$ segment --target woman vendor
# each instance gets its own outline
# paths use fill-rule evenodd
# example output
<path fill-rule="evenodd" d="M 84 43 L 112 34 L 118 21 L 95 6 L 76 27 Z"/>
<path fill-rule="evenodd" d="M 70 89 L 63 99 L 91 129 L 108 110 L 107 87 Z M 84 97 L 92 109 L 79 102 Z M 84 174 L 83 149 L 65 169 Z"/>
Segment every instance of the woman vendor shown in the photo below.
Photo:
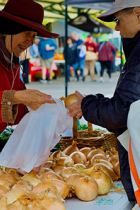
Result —
<path fill-rule="evenodd" d="M 42 104 L 47 103 L 54 103 L 50 95 L 44 94 L 37 90 L 26 90 L 25 86 L 20 79 L 20 71 L 19 58 L 20 54 L 33 44 L 36 35 L 43 37 L 52 38 L 56 38 L 60 36 L 50 32 L 46 30 L 42 23 L 44 16 L 44 10 L 42 6 L 32 0 L 9 0 L 2 11 L 0 11 L 0 102 L 0 133 L 5 129 L 8 124 L 17 124 L 27 112 L 27 106 L 33 110 L 38 109 Z"/>
<path fill-rule="evenodd" d="M 79 101 L 67 108 L 71 111 L 71 116 L 75 116 L 79 118 L 83 115 L 86 120 L 97 125 L 104 127 L 111 131 L 115 132 L 117 137 L 127 129 L 127 118 L 130 106 L 134 102 L 140 99 L 140 36 L 140 0 L 116 0 L 113 4 L 111 9 L 100 16 L 99 17 L 101 20 L 109 22 L 114 21 L 116 22 L 116 31 L 120 31 L 120 35 L 122 36 L 123 40 L 123 47 L 126 58 L 126 62 L 119 78 L 115 92 L 113 98 L 105 98 L 102 94 L 92 95 L 88 95 L 84 98 L 80 93 L 76 92 Z M 127 194 L 129 200 L 131 201 L 135 200 L 135 197 L 131 180 L 129 163 L 128 158 L 128 153 L 118 140 L 119 157 L 120 163 L 121 176 L 121 180 L 123 184 Z"/>

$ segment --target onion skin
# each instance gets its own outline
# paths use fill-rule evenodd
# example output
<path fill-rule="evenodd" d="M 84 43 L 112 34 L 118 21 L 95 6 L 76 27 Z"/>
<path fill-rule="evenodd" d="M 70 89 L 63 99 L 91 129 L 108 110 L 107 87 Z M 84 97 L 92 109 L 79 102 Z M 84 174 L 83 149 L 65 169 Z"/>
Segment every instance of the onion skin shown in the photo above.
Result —
<path fill-rule="evenodd" d="M 80 152 L 82 152 L 86 157 L 86 159 L 88 155 L 91 150 L 91 148 L 89 147 L 85 147 L 81 149 L 80 148 Z"/>
<path fill-rule="evenodd" d="M 88 160 L 91 161 L 92 157 L 97 154 L 104 154 L 105 155 L 104 151 L 101 149 L 100 148 L 90 151 L 87 157 Z"/>
<path fill-rule="evenodd" d="M 71 157 L 67 156 L 65 157 L 61 157 L 57 160 L 56 161 L 56 165 L 59 165 L 68 167 L 72 167 L 74 164 L 74 162 Z"/>
<path fill-rule="evenodd" d="M 99 190 L 98 193 L 98 195 L 104 195 L 108 193 L 109 193 L 110 190 L 112 186 L 110 179 L 110 177 L 105 173 L 103 171 L 97 170 L 98 171 L 94 171 L 91 175 L 91 179 L 92 178 L 97 182 Z"/>
<path fill-rule="evenodd" d="M 76 151 L 80 151 L 79 150 L 77 146 L 77 142 L 75 141 L 73 141 L 72 145 L 68 146 L 63 152 L 64 154 L 69 156 L 71 154 Z"/>
<path fill-rule="evenodd" d="M 104 171 L 110 176 L 113 181 L 118 180 L 118 177 L 114 171 L 109 167 L 105 164 L 101 163 L 98 163 L 95 165 L 95 169 L 99 170 L 98 169 L 100 170 L 101 169 Z"/>
<path fill-rule="evenodd" d="M 89 177 L 83 177 L 81 178 L 77 181 L 77 182 L 75 186 L 75 193 L 78 198 L 83 201 L 91 201 L 95 199 L 98 194 L 98 185 L 95 180 Z"/>
<path fill-rule="evenodd" d="M 59 166 L 55 166 L 54 168 L 53 166 L 53 171 L 60 175 L 61 171 L 67 167 Z"/>
<path fill-rule="evenodd" d="M 114 167 L 119 160 L 119 158 L 117 157 L 109 157 L 108 160 L 113 166 Z"/>
<path fill-rule="evenodd" d="M 70 156 L 73 160 L 75 165 L 76 164 L 78 163 L 85 164 L 87 162 L 87 158 L 86 157 L 82 152 L 76 151 L 77 152 L 73 152 Z"/>
<path fill-rule="evenodd" d="M 49 168 L 50 169 L 53 163 L 53 161 L 47 161 L 43 166 L 43 168 Z"/>
<path fill-rule="evenodd" d="M 66 198 L 69 192 L 70 188 L 70 186 L 64 182 L 60 180 L 52 180 L 52 182 L 55 186 L 57 189 L 59 195 L 64 199 Z"/>
<path fill-rule="evenodd" d="M 105 164 L 111 168 L 112 170 L 113 168 L 113 166 L 109 161 L 101 159 L 97 159 L 93 162 L 93 166 L 94 165 L 98 163 L 101 163 Z"/>
<path fill-rule="evenodd" d="M 15 184 L 17 181 L 17 179 L 11 175 L 7 174 L 3 174 L 5 175 L 0 175 L 0 180 L 4 180 L 8 181 L 12 184 Z"/>
<path fill-rule="evenodd" d="M 69 95 L 65 98 L 61 97 L 63 98 L 60 98 L 60 100 L 63 100 L 65 104 L 66 108 L 67 107 L 76 102 L 77 102 L 78 99 L 76 95 L 75 94 L 71 94 Z"/>
<path fill-rule="evenodd" d="M 78 164 L 74 164 L 74 168 L 77 168 L 75 169 L 81 170 L 86 169 L 86 166 L 80 163 L 76 163 Z"/>
<path fill-rule="evenodd" d="M 94 155 L 91 159 L 91 163 L 94 163 L 96 159 L 100 160 L 99 159 L 107 160 L 107 157 L 103 154 L 98 154 Z"/>
<path fill-rule="evenodd" d="M 38 203 L 42 205 L 46 210 L 57 210 L 55 209 L 60 210 L 66 210 L 65 206 L 64 205 L 61 200 L 58 199 L 53 197 L 47 197 L 42 200 L 38 201 Z"/>
<path fill-rule="evenodd" d="M 36 186 L 34 188 L 32 192 L 35 193 L 39 194 L 39 193 L 48 189 L 50 189 L 55 192 L 57 192 L 57 189 L 54 185 L 54 184 L 49 181 L 48 181 L 44 183 L 40 183 Z"/>
<path fill-rule="evenodd" d="M 76 184 L 79 179 L 83 177 L 82 175 L 78 174 L 72 174 L 71 177 L 70 175 L 66 181 L 67 184 L 73 186 L 74 188 Z"/>
<path fill-rule="evenodd" d="M 64 169 L 60 172 L 60 175 L 64 180 L 68 178 L 70 176 L 78 171 L 79 170 L 73 167 L 69 167 Z"/>
<path fill-rule="evenodd" d="M 0 185 L 0 197 L 4 196 L 9 190 L 4 186 Z"/>

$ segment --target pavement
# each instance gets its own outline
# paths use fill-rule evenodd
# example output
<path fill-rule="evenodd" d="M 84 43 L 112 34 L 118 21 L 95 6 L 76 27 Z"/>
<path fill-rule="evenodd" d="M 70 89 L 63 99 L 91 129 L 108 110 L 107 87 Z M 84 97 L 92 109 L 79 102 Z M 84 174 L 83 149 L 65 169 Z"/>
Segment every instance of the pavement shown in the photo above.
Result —
<path fill-rule="evenodd" d="M 115 72 L 117 73 L 112 73 L 112 80 L 110 83 L 107 73 L 104 74 L 104 82 L 100 82 L 99 79 L 99 75 L 95 75 L 96 82 L 91 82 L 90 80 L 90 76 L 87 76 L 85 81 L 84 82 L 80 79 L 78 82 L 72 81 L 68 83 L 68 94 L 71 94 L 75 92 L 75 90 L 77 90 L 83 94 L 87 95 L 90 94 L 94 94 L 101 93 L 105 95 L 106 96 L 110 97 L 113 95 L 117 82 L 120 72 Z M 26 84 L 26 87 L 29 89 L 36 89 L 44 93 L 49 94 L 56 98 L 65 97 L 65 78 L 63 77 L 58 77 L 57 79 L 52 81 L 52 83 L 43 84 L 38 81 L 39 82 L 32 82 L 28 84 Z"/>

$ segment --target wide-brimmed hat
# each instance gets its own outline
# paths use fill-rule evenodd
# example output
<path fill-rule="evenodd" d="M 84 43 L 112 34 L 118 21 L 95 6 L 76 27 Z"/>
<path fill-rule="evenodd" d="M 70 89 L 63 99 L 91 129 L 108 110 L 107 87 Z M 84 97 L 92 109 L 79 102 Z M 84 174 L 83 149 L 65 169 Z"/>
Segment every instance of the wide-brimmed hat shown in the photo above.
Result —
<path fill-rule="evenodd" d="M 42 37 L 53 38 L 58 38 L 59 36 L 59 34 L 52 33 L 46 30 L 42 23 L 44 16 L 44 10 L 42 6 L 36 2 L 35 2 L 32 0 L 9 0 L 2 11 L 0 11 L 0 33 L 9 34 L 13 34 L 16 32 L 14 31 L 21 31 L 21 27 L 20 25 L 24 26 L 23 27 L 23 31 L 27 30 L 26 29 L 26 28 L 38 32 L 38 36 Z M 12 32 L 12 26 L 13 28 L 13 33 Z M 14 28 L 17 27 L 17 30 Z"/>
<path fill-rule="evenodd" d="M 138 7 L 140 7 L 140 0 L 116 0 L 112 5 L 111 9 L 99 16 L 97 17 L 100 19 L 104 21 L 109 22 L 113 21 L 114 17 L 114 15 L 115 13 L 127 8 Z"/>

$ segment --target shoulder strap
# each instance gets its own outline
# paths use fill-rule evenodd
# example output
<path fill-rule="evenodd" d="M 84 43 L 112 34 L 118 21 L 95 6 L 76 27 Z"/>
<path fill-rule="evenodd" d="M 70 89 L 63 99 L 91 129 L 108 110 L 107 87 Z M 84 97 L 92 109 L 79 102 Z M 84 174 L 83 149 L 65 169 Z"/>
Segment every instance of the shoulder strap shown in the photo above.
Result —
<path fill-rule="evenodd" d="M 98 50 L 99 53 L 105 44 L 105 42 L 102 42 Z"/>

